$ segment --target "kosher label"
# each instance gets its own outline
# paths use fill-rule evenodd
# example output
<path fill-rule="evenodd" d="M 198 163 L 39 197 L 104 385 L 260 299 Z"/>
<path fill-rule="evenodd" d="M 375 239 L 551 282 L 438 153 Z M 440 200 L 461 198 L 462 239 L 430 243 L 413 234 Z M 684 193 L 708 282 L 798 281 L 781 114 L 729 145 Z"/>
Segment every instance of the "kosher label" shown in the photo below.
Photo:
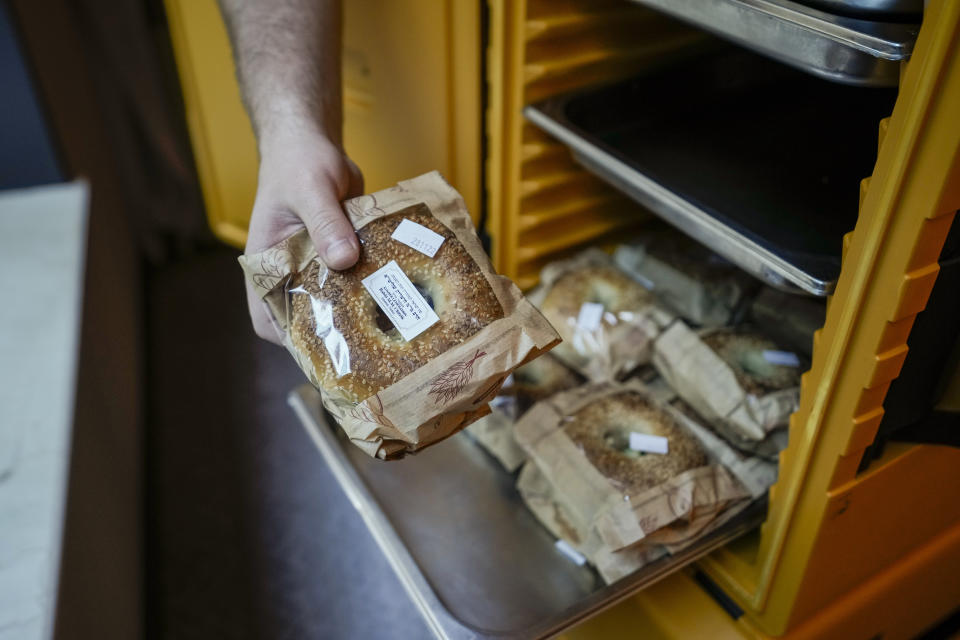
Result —
<path fill-rule="evenodd" d="M 363 280 L 362 283 L 405 340 L 410 341 L 440 319 L 395 261 L 391 261 Z"/>
<path fill-rule="evenodd" d="M 433 258 L 446 238 L 428 228 L 407 219 L 403 219 L 390 237 L 400 242 L 432 258 Z"/>
<path fill-rule="evenodd" d="M 800 367 L 800 361 L 797 355 L 791 352 L 774 350 L 764 350 L 762 354 L 765 360 L 771 364 L 790 367 Z"/>
<path fill-rule="evenodd" d="M 629 436 L 629 446 L 631 450 L 651 453 L 664 454 L 668 454 L 668 439 L 664 437 L 636 432 L 631 432 Z"/>
<path fill-rule="evenodd" d="M 600 323 L 604 313 L 604 308 L 602 304 L 588 302 L 584 302 L 580 308 L 576 322 L 577 327 L 581 330 L 589 332 L 595 331 L 600 328 Z"/>

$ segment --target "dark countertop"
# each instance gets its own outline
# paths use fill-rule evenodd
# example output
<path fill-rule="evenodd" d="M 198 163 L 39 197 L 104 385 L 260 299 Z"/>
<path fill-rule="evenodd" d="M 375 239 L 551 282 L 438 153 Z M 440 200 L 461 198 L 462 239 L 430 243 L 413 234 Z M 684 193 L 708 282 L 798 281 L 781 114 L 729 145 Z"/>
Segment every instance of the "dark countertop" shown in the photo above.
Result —
<path fill-rule="evenodd" d="M 427 638 L 429 633 L 377 546 L 287 405 L 286 393 L 305 379 L 285 351 L 256 338 L 247 319 L 242 277 L 234 251 L 216 248 L 151 273 L 148 279 L 148 396 L 146 525 L 147 529 L 147 617 L 148 638 Z"/>

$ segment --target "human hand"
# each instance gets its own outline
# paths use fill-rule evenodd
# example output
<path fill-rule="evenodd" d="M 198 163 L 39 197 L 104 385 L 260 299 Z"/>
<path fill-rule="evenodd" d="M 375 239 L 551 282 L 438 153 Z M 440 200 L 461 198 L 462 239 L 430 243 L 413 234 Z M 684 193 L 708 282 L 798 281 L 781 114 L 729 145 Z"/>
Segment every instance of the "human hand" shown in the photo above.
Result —
<path fill-rule="evenodd" d="M 356 235 L 341 206 L 343 200 L 363 194 L 363 178 L 359 169 L 340 147 L 321 134 L 309 132 L 302 129 L 260 137 L 261 158 L 257 192 L 251 217 L 245 254 L 253 254 L 266 249 L 305 227 L 325 264 L 334 269 L 350 268 L 359 256 L 359 244 Z M 276 324 L 266 304 L 254 292 L 251 284 L 247 282 L 247 300 L 253 326 L 257 336 L 280 345 L 284 334 Z"/>

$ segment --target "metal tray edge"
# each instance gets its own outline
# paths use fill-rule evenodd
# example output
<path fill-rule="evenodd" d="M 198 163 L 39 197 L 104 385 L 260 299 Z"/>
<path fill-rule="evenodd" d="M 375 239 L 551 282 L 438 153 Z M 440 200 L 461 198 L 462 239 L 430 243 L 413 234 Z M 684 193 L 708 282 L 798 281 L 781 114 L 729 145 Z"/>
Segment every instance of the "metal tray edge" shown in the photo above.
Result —
<path fill-rule="evenodd" d="M 384 554 L 411 600 L 420 612 L 431 631 L 439 638 L 471 638 L 475 635 L 452 635 L 448 634 L 452 619 L 441 604 L 382 512 L 377 507 L 375 501 L 366 488 L 362 480 L 339 451 L 340 445 L 332 434 L 323 416 L 309 409 L 307 397 L 317 393 L 310 385 L 302 385 L 288 394 L 288 402 L 299 419 L 351 503 L 358 512 L 379 547 Z"/>
<path fill-rule="evenodd" d="M 698 544 L 669 558 L 669 562 L 660 561 L 649 567 L 589 595 L 578 609 L 566 611 L 569 615 L 561 620 L 552 620 L 535 629 L 526 629 L 517 634 L 504 633 L 486 636 L 474 629 L 462 624 L 446 610 L 361 479 L 345 457 L 342 443 L 338 441 L 320 409 L 319 393 L 309 384 L 304 384 L 289 392 L 288 402 L 353 505 L 357 510 L 409 596 L 437 638 L 455 640 L 470 638 L 541 638 L 552 637 L 620 603 L 630 596 L 679 570 L 759 525 L 762 520 L 761 505 L 755 504 L 707 538 L 704 544 Z"/>
<path fill-rule="evenodd" d="M 849 18 L 786 0 L 724 0 L 712 3 L 693 3 L 670 0 L 632 0 L 637 3 L 668 14 L 765 52 L 780 51 L 782 56 L 815 72 L 819 67 L 810 66 L 811 60 L 805 60 L 797 54 L 788 54 L 783 51 L 802 41 L 822 40 L 873 58 L 894 62 L 910 58 L 918 29 L 918 25 L 874 21 L 867 18 Z M 753 17 L 776 21 L 777 29 L 748 32 Z M 850 76 L 836 80 L 847 82 L 866 82 L 881 80 L 876 78 Z M 721 20 L 723 10 L 737 12 L 740 19 L 732 22 Z"/>
<path fill-rule="evenodd" d="M 639 202 L 682 231 L 768 284 L 789 292 L 803 291 L 821 297 L 831 294 L 836 282 L 820 280 L 800 270 L 717 221 L 710 215 L 591 143 L 558 121 L 550 112 L 550 107 L 557 103 L 555 98 L 544 102 L 525 107 L 523 113 L 527 119 L 571 148 L 577 160 L 587 169 L 633 199 Z"/>

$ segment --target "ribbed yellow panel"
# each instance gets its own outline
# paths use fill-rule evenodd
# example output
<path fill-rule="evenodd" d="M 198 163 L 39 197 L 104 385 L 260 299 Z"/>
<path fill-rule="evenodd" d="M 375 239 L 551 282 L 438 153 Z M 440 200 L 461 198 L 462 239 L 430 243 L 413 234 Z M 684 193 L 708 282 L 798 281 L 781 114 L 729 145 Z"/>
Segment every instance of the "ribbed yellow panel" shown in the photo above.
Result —
<path fill-rule="evenodd" d="M 892 116 L 880 124 L 878 161 L 872 176 L 861 184 L 861 209 L 855 230 L 845 238 L 842 272 L 828 307 L 825 326 L 816 336 L 811 370 L 802 377 L 800 408 L 791 418 L 789 447 L 781 454 L 778 483 L 771 489 L 768 518 L 751 546 L 728 545 L 701 562 L 703 567 L 736 599 L 759 628 L 772 635 L 799 638 L 910 637 L 960 603 L 960 582 L 954 570 L 960 563 L 960 505 L 955 498 L 960 488 L 960 452 L 946 447 L 893 445 L 862 474 L 857 471 L 863 451 L 873 440 L 883 416 L 883 402 L 891 381 L 899 375 L 914 318 L 925 306 L 938 272 L 938 257 L 960 201 L 960 5 L 950 0 L 930 1 Z"/>
<path fill-rule="evenodd" d="M 488 156 L 489 231 L 493 239 L 494 260 L 499 270 L 525 288 L 536 284 L 541 266 L 588 243 L 602 242 L 640 224 L 647 218 L 643 209 L 579 167 L 565 147 L 525 121 L 521 113 L 523 106 L 556 94 L 627 77 L 652 64 L 661 63 L 669 53 L 704 39 L 702 35 L 661 16 L 626 2 L 575 0 L 491 0 L 489 61 Z"/>
<path fill-rule="evenodd" d="M 476 220 L 480 214 L 481 134 L 481 65 L 480 0 L 353 0 L 344 3 L 344 135 L 346 150 L 364 172 L 367 191 L 378 190 L 432 169 L 439 169 L 463 195 Z M 215 0 L 165 0 L 174 52 L 179 72 L 191 139 L 210 225 L 219 238 L 235 246 L 243 246 L 256 188 L 258 161 L 253 133 L 241 103 L 227 35 Z"/>
<path fill-rule="evenodd" d="M 344 64 L 345 148 L 364 172 L 367 192 L 386 188 L 401 180 L 437 169 L 461 192 L 476 222 L 480 214 L 481 132 L 481 44 L 479 0 L 352 0 L 344 3 Z"/>

